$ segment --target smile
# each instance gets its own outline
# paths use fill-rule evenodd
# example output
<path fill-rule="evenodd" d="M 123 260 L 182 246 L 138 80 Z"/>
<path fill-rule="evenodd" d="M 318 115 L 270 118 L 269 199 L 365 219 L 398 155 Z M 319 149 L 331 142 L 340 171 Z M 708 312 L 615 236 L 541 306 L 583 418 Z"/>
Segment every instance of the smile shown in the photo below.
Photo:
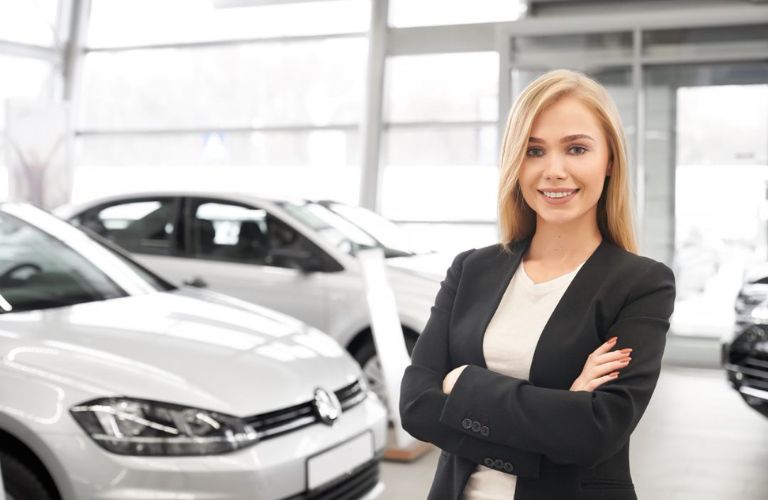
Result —
<path fill-rule="evenodd" d="M 546 201 L 551 204 L 562 204 L 567 202 L 575 196 L 575 194 L 579 192 L 579 189 L 575 189 L 570 191 L 538 191 Z"/>

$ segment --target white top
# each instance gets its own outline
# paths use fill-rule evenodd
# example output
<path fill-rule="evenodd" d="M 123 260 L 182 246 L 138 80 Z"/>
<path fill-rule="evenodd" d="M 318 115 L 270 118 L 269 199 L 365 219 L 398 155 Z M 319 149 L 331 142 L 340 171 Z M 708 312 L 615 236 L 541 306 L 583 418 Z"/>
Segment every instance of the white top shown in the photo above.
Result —
<path fill-rule="evenodd" d="M 572 271 L 551 280 L 537 284 L 527 275 L 521 261 L 506 290 L 485 332 L 483 342 L 483 352 L 488 369 L 508 376 L 528 380 L 533 355 L 540 336 L 544 327 L 568 286 L 584 263 Z M 465 487 L 464 500 L 508 500 L 514 498 L 517 476 L 478 465 L 477 469 L 470 477 Z"/>

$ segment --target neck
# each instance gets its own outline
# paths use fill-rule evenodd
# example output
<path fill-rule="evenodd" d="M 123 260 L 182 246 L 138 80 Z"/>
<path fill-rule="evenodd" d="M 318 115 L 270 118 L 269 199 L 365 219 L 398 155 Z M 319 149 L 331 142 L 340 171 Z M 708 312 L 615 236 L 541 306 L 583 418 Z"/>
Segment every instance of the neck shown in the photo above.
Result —
<path fill-rule="evenodd" d="M 588 214 L 576 221 L 572 221 L 566 224 L 552 224 L 537 218 L 537 226 L 526 254 L 526 260 L 558 262 L 569 264 L 577 264 L 587 259 L 602 241 L 602 236 L 598 227 L 595 214 Z"/>

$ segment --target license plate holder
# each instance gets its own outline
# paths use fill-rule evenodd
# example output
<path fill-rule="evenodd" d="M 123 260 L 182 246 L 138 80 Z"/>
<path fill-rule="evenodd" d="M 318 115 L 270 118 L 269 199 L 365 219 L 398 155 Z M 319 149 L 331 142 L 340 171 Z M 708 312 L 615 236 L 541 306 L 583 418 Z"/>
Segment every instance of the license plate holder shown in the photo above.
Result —
<path fill-rule="evenodd" d="M 343 443 L 308 458 L 306 463 L 307 477 L 307 490 L 314 490 L 336 479 L 370 461 L 374 458 L 373 432 L 367 431 L 366 432 L 348 440 Z"/>

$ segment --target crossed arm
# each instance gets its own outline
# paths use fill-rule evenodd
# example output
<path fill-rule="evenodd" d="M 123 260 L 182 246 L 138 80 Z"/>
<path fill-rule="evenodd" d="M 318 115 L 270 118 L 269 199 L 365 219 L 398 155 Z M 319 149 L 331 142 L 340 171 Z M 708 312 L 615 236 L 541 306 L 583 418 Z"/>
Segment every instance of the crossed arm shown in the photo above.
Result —
<path fill-rule="evenodd" d="M 461 371 L 448 395 L 443 392 L 444 375 L 452 370 L 448 348 L 448 325 L 462 265 L 470 250 L 457 255 L 442 283 L 426 326 L 413 351 L 412 364 L 406 369 L 401 386 L 400 412 L 404 428 L 415 437 L 480 464 L 489 456 L 514 463 L 514 473 L 519 476 L 538 477 L 538 468 L 542 454 L 554 463 L 592 465 L 612 455 L 625 444 L 647 406 L 657 381 L 675 295 L 674 276 L 669 268 L 654 262 L 631 287 L 628 300 L 607 334 L 621 338 L 622 343 L 634 349 L 634 360 L 615 381 L 593 392 L 552 389 L 534 386 L 529 381 L 503 375 L 471 364 Z M 475 432 L 463 425 L 467 420 L 482 422 L 490 431 L 481 433 Z"/>

